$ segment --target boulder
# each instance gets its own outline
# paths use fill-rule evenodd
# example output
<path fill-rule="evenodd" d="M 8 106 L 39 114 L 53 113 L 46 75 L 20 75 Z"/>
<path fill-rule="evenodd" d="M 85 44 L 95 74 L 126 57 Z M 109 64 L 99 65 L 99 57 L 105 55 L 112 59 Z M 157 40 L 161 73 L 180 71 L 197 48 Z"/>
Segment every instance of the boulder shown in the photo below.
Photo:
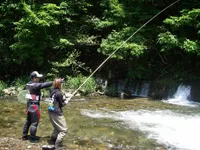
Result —
<path fill-rule="evenodd" d="M 6 95 L 16 95 L 18 93 L 16 88 L 14 87 L 10 87 L 8 88 L 3 90 L 3 93 Z"/>

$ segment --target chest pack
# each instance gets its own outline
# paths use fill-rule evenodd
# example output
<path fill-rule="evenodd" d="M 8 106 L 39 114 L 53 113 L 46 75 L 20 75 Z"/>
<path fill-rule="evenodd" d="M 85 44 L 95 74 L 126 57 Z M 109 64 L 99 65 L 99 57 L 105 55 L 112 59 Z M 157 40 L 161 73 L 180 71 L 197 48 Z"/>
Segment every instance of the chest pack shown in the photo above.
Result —
<path fill-rule="evenodd" d="M 29 93 L 25 94 L 25 98 L 31 100 L 36 101 L 40 101 L 38 100 L 42 99 L 42 95 L 39 91 L 39 93 L 34 90 L 35 83 L 29 83 L 26 85 L 26 89 L 29 91 L 27 92 Z"/>
<path fill-rule="evenodd" d="M 49 98 L 48 105 L 48 110 L 52 110 L 51 111 L 55 110 L 54 104 L 55 98 L 55 94 L 53 94 L 52 97 Z"/>
<path fill-rule="evenodd" d="M 49 98 L 48 105 L 48 110 L 53 111 L 55 110 L 55 104 L 54 106 L 56 98 L 56 93 L 59 91 L 55 91 L 51 97 Z"/>

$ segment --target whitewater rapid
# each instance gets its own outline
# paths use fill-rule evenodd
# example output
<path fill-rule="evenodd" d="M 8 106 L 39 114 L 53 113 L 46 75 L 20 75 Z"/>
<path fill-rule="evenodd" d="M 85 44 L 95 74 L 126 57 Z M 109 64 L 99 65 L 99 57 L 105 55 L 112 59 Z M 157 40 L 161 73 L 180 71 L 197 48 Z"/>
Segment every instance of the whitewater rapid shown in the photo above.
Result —
<path fill-rule="evenodd" d="M 153 139 L 157 141 L 157 143 L 165 145 L 167 149 L 193 150 L 199 150 L 200 148 L 199 135 L 200 137 L 200 115 L 187 115 L 179 113 L 173 112 L 170 110 L 163 110 L 151 111 L 147 110 L 129 111 L 120 111 L 120 112 L 105 110 L 100 111 L 94 110 L 82 110 L 82 115 L 89 117 L 98 119 L 99 118 L 107 118 L 122 122 L 122 127 L 127 128 L 131 130 L 136 130 L 141 132 L 148 138 L 149 138 Z"/>

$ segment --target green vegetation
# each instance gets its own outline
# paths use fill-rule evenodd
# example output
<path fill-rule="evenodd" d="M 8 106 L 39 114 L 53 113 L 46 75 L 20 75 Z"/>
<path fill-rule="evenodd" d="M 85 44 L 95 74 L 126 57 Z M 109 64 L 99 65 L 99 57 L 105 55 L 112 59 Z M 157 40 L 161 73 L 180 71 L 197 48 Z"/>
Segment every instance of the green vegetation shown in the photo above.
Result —
<path fill-rule="evenodd" d="M 29 81 L 29 77 L 20 77 L 22 78 L 18 78 L 14 80 L 11 84 L 11 86 L 16 86 L 14 87 L 19 88 L 19 90 L 22 90 Z"/>
<path fill-rule="evenodd" d="M 89 80 L 83 85 L 79 91 L 83 94 L 81 95 L 87 95 L 87 94 L 96 92 L 97 88 L 98 88 L 98 84 L 96 82 L 94 78 L 89 78 Z M 77 77 L 69 77 L 67 83 L 66 82 L 65 88 L 72 89 L 76 90 L 87 78 L 87 77 L 80 75 Z"/>
<path fill-rule="evenodd" d="M 0 81 L 0 96 L 4 95 L 3 94 L 3 90 L 6 88 L 7 88 L 8 85 L 4 82 L 2 81 Z"/>
<path fill-rule="evenodd" d="M 13 81 L 24 76 L 28 76 L 32 70 L 37 70 L 48 76 L 49 80 L 58 77 L 72 77 L 79 78 L 80 75 L 87 76 L 102 63 L 104 59 L 121 45 L 130 35 L 161 10 L 173 2 L 173 0 L 166 1 L 150 0 L 137 0 L 133 1 L 127 0 L 104 0 L 100 1 L 82 0 L 77 1 L 71 0 L 59 0 L 55 1 L 49 0 L 42 1 L 36 0 L 3 0 L 0 4 L 0 65 L 1 69 L 0 76 L 0 80 L 5 81 Z M 117 52 L 97 73 L 98 77 L 107 78 L 110 71 L 112 74 L 112 78 L 117 79 L 122 78 L 127 80 L 127 82 L 138 80 L 170 79 L 182 81 L 199 79 L 200 55 L 199 27 L 200 9 L 200 2 L 196 0 L 181 0 L 156 18 L 121 47 Z"/>

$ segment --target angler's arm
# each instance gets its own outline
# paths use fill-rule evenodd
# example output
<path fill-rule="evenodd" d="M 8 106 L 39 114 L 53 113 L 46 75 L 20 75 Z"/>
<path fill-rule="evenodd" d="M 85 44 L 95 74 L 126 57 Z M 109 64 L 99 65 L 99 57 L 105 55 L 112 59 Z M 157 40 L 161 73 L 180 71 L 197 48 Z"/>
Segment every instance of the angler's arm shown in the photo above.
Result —
<path fill-rule="evenodd" d="M 46 88 L 52 86 L 53 82 L 46 82 L 42 83 L 36 83 L 35 86 L 36 89 L 41 89 Z"/>

